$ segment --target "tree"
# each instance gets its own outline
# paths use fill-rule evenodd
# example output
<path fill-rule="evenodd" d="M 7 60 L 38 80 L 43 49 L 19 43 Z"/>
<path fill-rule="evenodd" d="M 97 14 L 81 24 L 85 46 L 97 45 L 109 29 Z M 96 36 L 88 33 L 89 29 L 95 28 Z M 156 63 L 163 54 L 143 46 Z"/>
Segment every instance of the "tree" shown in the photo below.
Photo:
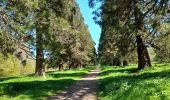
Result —
<path fill-rule="evenodd" d="M 33 57 L 36 61 L 35 74 L 37 76 L 45 76 L 45 66 L 52 67 L 52 68 L 59 67 L 61 70 L 65 64 L 70 65 L 70 68 L 72 68 L 80 66 L 84 66 L 88 64 L 92 61 L 94 54 L 94 43 L 90 35 L 87 25 L 84 24 L 84 20 L 80 12 L 80 10 L 75 0 L 8 0 L 8 1 L 4 0 L 0 1 L 1 7 L 4 10 L 0 13 L 0 17 L 2 17 L 1 22 L 1 26 L 4 30 L 0 33 L 0 41 L 3 41 L 5 38 L 5 45 L 1 44 L 0 45 L 4 50 L 2 51 L 9 50 L 9 52 L 13 52 L 13 49 L 17 49 L 19 48 L 25 51 L 29 55 Z M 5 50 L 3 46 L 7 46 Z M 9 46 L 12 46 L 11 49 Z"/>
<path fill-rule="evenodd" d="M 164 16 L 168 9 L 166 9 L 168 6 L 168 0 L 154 0 L 156 1 L 150 0 L 146 1 L 140 0 L 133 0 L 129 1 L 123 0 L 115 0 L 113 1 L 109 0 L 105 1 L 101 0 L 89 0 L 90 6 L 93 6 L 95 2 L 99 2 L 99 1 L 103 2 L 103 4 L 101 8 L 101 10 L 97 10 L 97 12 L 95 12 L 96 16 L 95 17 L 101 16 L 101 19 L 102 20 L 98 20 L 99 18 L 93 18 L 97 20 L 97 22 L 101 23 L 102 29 L 104 32 L 108 29 L 103 27 L 113 26 L 112 27 L 113 30 L 117 30 L 119 34 L 116 35 L 121 35 L 123 36 L 127 34 L 129 34 L 131 37 L 131 42 L 136 44 L 138 57 L 138 69 L 142 69 L 146 67 L 147 66 L 151 66 L 151 63 L 148 51 L 147 50 L 147 46 L 146 40 L 152 35 L 156 33 L 156 31 L 158 31 L 157 27 L 160 25 L 160 16 Z M 125 30 L 123 29 L 129 30 L 131 31 L 125 32 L 122 33 L 120 30 Z M 119 40 L 123 40 L 118 36 Z M 135 43 L 134 41 L 135 39 Z"/>
<path fill-rule="evenodd" d="M 159 62 L 163 62 L 167 63 L 170 62 L 170 45 L 169 47 L 170 40 L 170 36 L 169 32 L 170 28 L 169 22 L 166 21 L 166 23 L 163 23 L 160 28 L 161 32 L 161 34 L 156 35 L 154 39 L 155 40 L 152 40 L 149 42 L 154 49 L 155 53 L 156 53 L 155 60 Z"/>
<path fill-rule="evenodd" d="M 60 49 L 56 47 L 54 51 L 54 47 L 53 50 L 49 49 L 50 54 L 49 58 L 51 63 L 49 67 L 51 66 L 59 67 L 57 68 L 62 69 L 61 66 L 62 68 L 64 64 L 70 66 L 69 68 L 72 68 L 85 65 L 88 64 L 91 59 L 92 52 L 93 46 L 94 48 L 94 43 L 91 37 L 86 25 L 85 26 L 84 21 L 79 8 L 76 2 L 74 0 L 69 2 L 61 1 L 67 6 L 63 6 L 60 8 L 63 14 L 58 14 L 55 18 L 55 15 L 54 14 L 52 18 L 49 19 L 53 19 L 50 23 L 51 30 L 54 35 L 53 38 L 54 41 L 53 46 L 55 42 L 56 44 L 57 42 L 60 48 Z M 56 50 L 59 50 L 58 53 Z M 54 24 L 57 23 L 57 25 Z M 52 59 L 56 58 L 55 59 L 55 60 Z"/>

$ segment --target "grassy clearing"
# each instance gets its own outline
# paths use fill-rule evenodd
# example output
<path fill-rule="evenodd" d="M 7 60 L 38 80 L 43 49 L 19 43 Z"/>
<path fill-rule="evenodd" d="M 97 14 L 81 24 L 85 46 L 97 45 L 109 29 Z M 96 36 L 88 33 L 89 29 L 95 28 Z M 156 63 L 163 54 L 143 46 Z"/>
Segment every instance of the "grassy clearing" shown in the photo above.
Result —
<path fill-rule="evenodd" d="M 114 68 L 116 67 L 102 67 L 101 70 L 99 84 L 98 93 L 99 99 L 104 100 L 170 100 L 170 65 L 168 64 L 155 64 L 154 63 L 153 68 L 146 68 L 146 69 L 139 72 L 134 73 L 134 71 L 136 68 L 136 66 L 135 65 L 126 67 L 124 68 L 120 67 Z"/>
<path fill-rule="evenodd" d="M 12 77 L 0 78 L 0 100 L 40 100 L 44 99 L 49 96 L 53 95 L 65 89 L 69 86 L 73 84 L 78 80 L 81 79 L 81 76 L 87 73 L 91 68 L 82 68 L 80 69 L 68 70 L 60 72 L 58 71 L 52 71 L 47 73 L 47 77 L 46 79 L 42 78 L 38 78 L 33 76 L 17 77 Z"/>

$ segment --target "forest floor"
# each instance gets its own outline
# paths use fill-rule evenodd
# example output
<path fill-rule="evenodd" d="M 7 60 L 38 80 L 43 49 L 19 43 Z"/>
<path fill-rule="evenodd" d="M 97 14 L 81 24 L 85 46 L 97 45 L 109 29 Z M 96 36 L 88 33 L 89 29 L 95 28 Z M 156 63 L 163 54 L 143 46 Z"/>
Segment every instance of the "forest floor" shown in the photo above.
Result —
<path fill-rule="evenodd" d="M 95 100 L 97 99 L 96 94 L 97 85 L 98 75 L 100 71 L 99 67 L 98 67 L 95 69 L 91 70 L 88 74 L 83 76 L 81 80 L 77 81 L 78 82 L 74 85 L 70 87 L 65 91 L 60 93 L 55 96 L 49 97 L 48 100 Z"/>

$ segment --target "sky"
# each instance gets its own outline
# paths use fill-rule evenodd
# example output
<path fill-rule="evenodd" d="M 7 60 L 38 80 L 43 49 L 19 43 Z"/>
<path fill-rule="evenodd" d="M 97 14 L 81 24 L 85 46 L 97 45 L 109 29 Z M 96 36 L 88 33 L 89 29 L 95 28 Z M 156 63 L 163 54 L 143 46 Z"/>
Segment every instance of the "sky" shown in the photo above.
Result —
<path fill-rule="evenodd" d="M 92 19 L 94 15 L 91 13 L 95 10 L 88 7 L 88 0 L 77 0 L 78 5 L 79 3 L 80 10 L 84 18 L 84 21 L 87 26 L 88 24 L 88 28 L 93 39 L 96 44 L 95 46 L 96 50 L 98 48 L 99 40 L 101 32 L 101 27 L 100 29 L 99 25 L 95 24 L 94 20 Z"/>

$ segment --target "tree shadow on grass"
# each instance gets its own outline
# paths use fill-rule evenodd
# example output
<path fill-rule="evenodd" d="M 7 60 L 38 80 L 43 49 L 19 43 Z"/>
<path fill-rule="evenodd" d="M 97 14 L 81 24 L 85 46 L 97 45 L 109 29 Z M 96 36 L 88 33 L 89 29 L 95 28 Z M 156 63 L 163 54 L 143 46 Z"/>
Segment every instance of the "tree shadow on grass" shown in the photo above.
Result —
<path fill-rule="evenodd" d="M 113 100 L 124 100 L 124 99 L 129 100 L 133 100 L 140 99 L 138 100 L 145 99 L 149 99 L 149 96 L 153 96 L 153 95 L 157 94 L 158 97 L 162 100 L 166 100 L 166 95 L 162 93 L 163 90 L 155 83 L 150 80 L 166 78 L 165 80 L 170 78 L 170 70 L 164 70 L 166 71 L 156 72 L 147 72 L 142 74 L 128 75 L 116 76 L 108 77 L 101 79 L 100 79 L 98 89 L 98 93 L 100 97 L 110 96 L 112 99 Z M 119 70 L 119 69 L 115 72 L 121 72 L 125 70 Z M 100 75 L 107 75 L 105 71 L 104 74 L 100 73 L 102 74 Z M 136 97 L 138 98 L 133 98 Z M 113 72 L 112 70 L 111 72 Z M 128 98 L 130 99 L 127 99 Z"/>
<path fill-rule="evenodd" d="M 58 78 L 63 77 L 61 78 L 68 77 L 79 77 L 86 74 L 86 72 L 79 72 L 75 73 L 59 73 L 55 74 L 53 73 L 49 73 L 48 75 L 54 78 Z"/>
<path fill-rule="evenodd" d="M 49 96 L 49 92 L 54 94 L 55 93 L 60 90 L 66 89 L 69 86 L 73 84 L 76 80 L 70 79 L 62 79 L 60 80 L 54 80 L 38 81 L 24 82 L 20 82 L 4 83 L 0 84 L 0 87 L 3 87 L 3 93 L 0 92 L 0 96 L 5 95 L 9 96 L 10 97 L 15 97 L 20 95 L 24 95 L 28 97 L 30 98 L 28 99 L 35 99 L 36 97 L 36 100 L 41 99 L 45 97 L 48 97 Z"/>
<path fill-rule="evenodd" d="M 7 80 L 19 78 L 20 77 L 2 77 L 1 79 L 0 77 L 0 82 L 7 81 Z"/>
<path fill-rule="evenodd" d="M 135 68 L 125 68 L 127 69 L 123 68 L 121 69 L 112 69 L 104 71 L 98 75 L 103 76 L 104 76 L 109 74 L 118 72 L 123 73 L 133 73 L 137 72 L 137 69 Z"/>
<path fill-rule="evenodd" d="M 3 96 L 11 97 L 11 98 L 24 99 L 31 99 L 41 100 L 53 94 L 55 94 L 61 90 L 63 90 L 67 88 L 76 82 L 77 80 L 73 79 L 82 75 L 87 74 L 84 72 L 72 72 L 68 73 L 66 72 L 60 73 L 56 72 L 50 72 L 46 74 L 48 75 L 46 76 L 50 77 L 48 80 L 48 78 L 44 80 L 40 78 L 40 80 L 35 77 L 31 75 L 26 77 L 26 80 L 24 76 L 20 78 L 20 77 L 6 78 L 2 79 L 0 78 L 3 82 L 0 83 L 0 97 Z M 7 81 L 5 80 L 15 79 L 13 78 L 18 78 L 18 79 L 11 81 Z M 27 77 L 29 79 L 29 77 L 30 77 L 31 80 L 27 80 L 26 81 Z M 64 77 L 68 77 L 67 78 L 63 79 Z M 24 79 L 23 82 L 22 79 L 23 79 Z M 57 79 L 60 78 L 62 79 Z"/>

